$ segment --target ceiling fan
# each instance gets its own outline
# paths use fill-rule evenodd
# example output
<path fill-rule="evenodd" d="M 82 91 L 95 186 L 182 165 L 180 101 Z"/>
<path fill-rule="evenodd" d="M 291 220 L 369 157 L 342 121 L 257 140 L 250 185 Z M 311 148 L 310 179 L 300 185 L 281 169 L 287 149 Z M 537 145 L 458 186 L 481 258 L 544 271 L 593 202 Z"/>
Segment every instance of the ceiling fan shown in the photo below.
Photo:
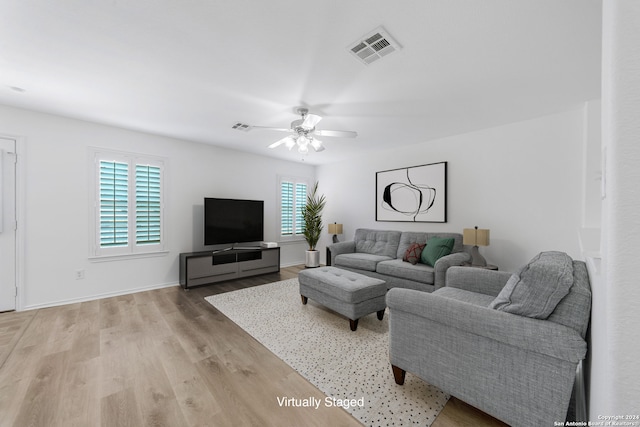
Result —
<path fill-rule="evenodd" d="M 308 109 L 300 107 L 296 111 L 302 117 L 291 122 L 290 128 L 278 128 L 259 126 L 252 126 L 252 128 L 256 128 L 288 132 L 292 134 L 275 142 L 268 146 L 268 148 L 275 148 L 283 144 L 290 150 L 294 147 L 298 146 L 298 152 L 302 154 L 308 154 L 310 145 L 316 152 L 323 151 L 325 148 L 320 140 L 315 137 L 318 136 L 353 138 L 357 137 L 357 132 L 353 131 L 320 130 L 315 127 L 323 117 L 309 113 Z"/>

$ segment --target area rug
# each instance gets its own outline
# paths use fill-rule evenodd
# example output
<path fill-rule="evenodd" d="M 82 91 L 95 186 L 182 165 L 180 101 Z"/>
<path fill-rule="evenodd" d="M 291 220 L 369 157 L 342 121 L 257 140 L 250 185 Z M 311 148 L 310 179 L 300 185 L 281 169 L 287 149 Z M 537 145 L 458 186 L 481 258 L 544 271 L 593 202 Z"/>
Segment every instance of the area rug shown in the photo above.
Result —
<path fill-rule="evenodd" d="M 448 400 L 449 395 L 408 373 L 403 387 L 395 384 L 388 360 L 388 312 L 380 322 L 375 313 L 361 318 L 356 332 L 350 331 L 348 320 L 310 300 L 306 306 L 301 303 L 297 278 L 263 285 L 204 298 L 318 388 L 330 399 L 338 399 L 343 402 L 354 399 L 356 404 L 345 409 L 366 426 L 427 426 L 431 425 Z"/>

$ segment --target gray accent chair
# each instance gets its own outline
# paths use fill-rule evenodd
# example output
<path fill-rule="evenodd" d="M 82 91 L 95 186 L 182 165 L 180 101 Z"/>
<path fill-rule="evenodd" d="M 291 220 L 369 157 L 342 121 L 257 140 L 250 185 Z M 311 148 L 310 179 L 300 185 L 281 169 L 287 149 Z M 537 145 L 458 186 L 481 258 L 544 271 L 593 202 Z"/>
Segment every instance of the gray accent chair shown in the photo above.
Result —
<path fill-rule="evenodd" d="M 432 293 L 395 288 L 388 291 L 386 299 L 390 318 L 390 361 L 396 383 L 403 384 L 406 371 L 446 392 L 513 426 L 551 425 L 565 421 L 576 376 L 576 368 L 587 352 L 586 333 L 590 317 L 591 293 L 588 274 L 584 262 L 563 258 L 557 253 L 543 253 L 543 258 L 538 257 L 514 274 L 467 267 L 453 267 L 448 270 L 446 286 Z M 535 293 L 543 290 L 541 295 L 523 294 L 531 290 Z M 528 315 L 515 314 L 523 309 Z M 547 271 L 556 271 L 555 276 Z"/>
<path fill-rule="evenodd" d="M 431 292 L 445 285 L 447 269 L 452 266 L 458 266 L 470 261 L 471 255 L 463 251 L 462 235 L 458 233 L 442 232 L 403 232 L 391 230 L 381 230 L 360 228 L 355 231 L 354 240 L 336 243 L 329 246 L 332 266 L 362 274 L 385 281 L 388 288 L 399 287 L 418 290 L 426 292 Z M 414 243 L 425 244 L 431 237 L 454 238 L 454 244 L 451 254 L 444 256 L 437 261 L 433 267 L 420 263 L 414 265 L 402 260 L 407 249 Z"/>

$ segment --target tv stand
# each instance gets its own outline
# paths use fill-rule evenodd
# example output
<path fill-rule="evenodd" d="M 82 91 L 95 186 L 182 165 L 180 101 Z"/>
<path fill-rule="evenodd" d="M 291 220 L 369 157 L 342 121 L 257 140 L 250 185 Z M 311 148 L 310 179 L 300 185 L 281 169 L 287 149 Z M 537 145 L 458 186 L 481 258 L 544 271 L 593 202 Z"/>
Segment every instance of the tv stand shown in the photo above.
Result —
<path fill-rule="evenodd" d="M 180 284 L 185 289 L 196 286 L 280 271 L 280 248 L 259 248 L 237 247 L 214 251 L 206 251 L 180 254 Z"/>
<path fill-rule="evenodd" d="M 236 250 L 257 250 L 262 248 L 259 246 L 231 246 L 231 247 L 215 250 L 211 252 L 214 254 L 221 252 Z"/>

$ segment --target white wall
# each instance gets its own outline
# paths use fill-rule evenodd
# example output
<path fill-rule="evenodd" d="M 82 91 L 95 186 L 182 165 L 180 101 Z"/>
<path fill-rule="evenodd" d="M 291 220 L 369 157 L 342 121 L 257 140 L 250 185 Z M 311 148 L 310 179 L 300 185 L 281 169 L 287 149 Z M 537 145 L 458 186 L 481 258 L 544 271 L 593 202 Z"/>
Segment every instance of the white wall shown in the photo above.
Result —
<path fill-rule="evenodd" d="M 202 199 L 205 195 L 265 199 L 266 240 L 276 240 L 276 217 L 277 174 L 314 177 L 314 167 L 229 150 L 7 107 L 0 107 L 0 132 L 25 137 L 25 155 L 21 162 L 26 170 L 24 272 L 20 305 L 27 308 L 131 291 L 142 288 L 173 284 L 178 280 L 178 253 L 202 249 Z M 585 108 L 578 108 L 545 117 L 422 143 L 410 147 L 368 155 L 352 161 L 317 167 L 320 191 L 327 195 L 325 222 L 343 222 L 345 234 L 340 239 L 351 238 L 357 227 L 388 228 L 410 230 L 458 231 L 475 225 L 491 229 L 491 245 L 480 249 L 488 261 L 507 271 L 515 269 L 541 250 L 562 250 L 579 259 L 578 232 L 584 218 L 582 193 Z M 88 261 L 88 147 L 100 147 L 169 157 L 167 229 L 170 253 L 165 257 L 105 262 Z M 375 221 L 375 172 L 441 161 L 448 161 L 448 223 L 392 223 Z M 304 244 L 282 244 L 282 265 L 303 263 Z M 331 236 L 325 233 L 320 245 L 322 256 Z M 75 280 L 75 270 L 85 269 L 85 280 Z"/>
<path fill-rule="evenodd" d="M 0 133 L 23 137 L 23 155 L 19 160 L 25 178 L 23 199 L 24 223 L 19 225 L 25 238 L 22 263 L 24 274 L 19 289 L 19 308 L 31 308 L 129 292 L 136 290 L 178 283 L 178 253 L 202 249 L 202 205 L 204 196 L 260 199 L 265 201 L 265 241 L 276 241 L 277 174 L 314 177 L 314 167 L 299 163 L 288 162 L 239 152 L 60 117 L 0 106 Z M 98 147 L 168 157 L 166 227 L 169 254 L 158 257 L 102 262 L 89 261 L 89 177 L 88 147 Z M 282 265 L 304 263 L 304 243 L 283 245 L 281 251 Z M 85 280 L 75 280 L 75 270 L 85 270 Z"/>
<path fill-rule="evenodd" d="M 633 244 L 640 239 L 640 144 L 640 79 L 640 25 L 640 3 L 635 0 L 610 0 L 603 2 L 602 138 L 605 161 L 605 197 L 603 201 L 602 230 L 602 277 L 593 288 L 591 377 L 589 417 L 596 422 L 601 415 L 640 415 L 640 372 L 638 358 L 640 351 L 640 311 L 637 306 L 640 301 L 640 288 L 638 281 L 637 255 Z"/>
<path fill-rule="evenodd" d="M 583 178 L 582 195 L 582 227 L 580 235 L 580 242 L 582 251 L 585 256 L 600 258 L 601 242 L 602 200 L 602 134 L 601 117 L 602 111 L 600 99 L 586 102 L 583 111 L 584 115 L 583 158 L 582 174 Z"/>
<path fill-rule="evenodd" d="M 602 217 L 602 158 L 601 154 L 602 148 L 602 132 L 601 119 L 602 109 L 600 100 L 595 100 L 585 103 L 584 110 L 584 116 L 583 181 L 584 184 L 582 189 L 583 205 L 583 216 L 582 223 L 585 228 L 592 229 L 600 229 Z"/>
<path fill-rule="evenodd" d="M 462 232 L 463 228 L 477 226 L 491 229 L 491 246 L 480 248 L 488 263 L 497 264 L 501 270 L 512 271 L 543 250 L 562 250 L 581 260 L 578 231 L 582 226 L 583 187 L 584 107 L 578 106 L 571 110 L 553 115 L 456 136 L 426 142 L 409 147 L 363 156 L 358 159 L 338 164 L 319 166 L 317 172 L 321 190 L 328 198 L 325 221 L 344 223 L 344 234 L 339 240 L 350 240 L 356 228 L 367 227 L 382 229 L 444 231 Z M 403 167 L 432 163 L 448 161 L 448 223 L 375 222 L 375 186 L 376 172 Z M 330 237 L 327 233 L 320 244 L 328 245 Z"/>

